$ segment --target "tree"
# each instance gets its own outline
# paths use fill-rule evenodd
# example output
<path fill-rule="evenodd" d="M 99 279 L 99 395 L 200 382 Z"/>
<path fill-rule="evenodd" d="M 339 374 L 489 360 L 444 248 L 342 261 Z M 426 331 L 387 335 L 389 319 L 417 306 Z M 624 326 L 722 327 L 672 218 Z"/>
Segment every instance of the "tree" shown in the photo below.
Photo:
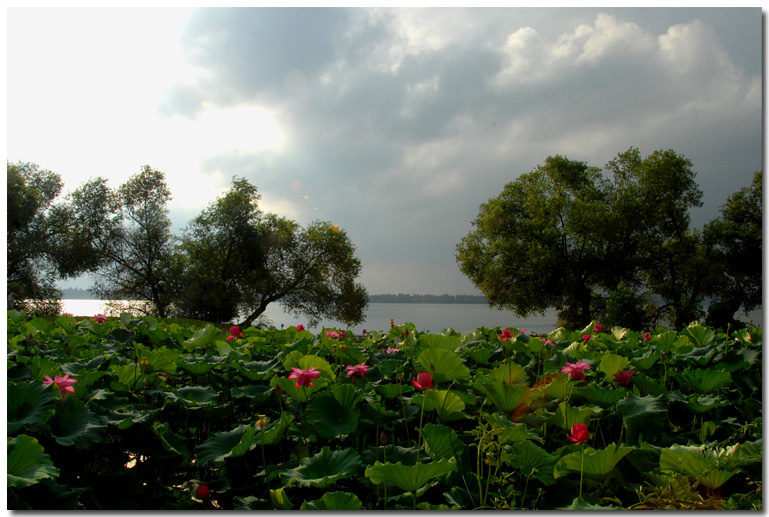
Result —
<path fill-rule="evenodd" d="M 751 185 L 730 195 L 720 210 L 720 216 L 705 226 L 703 238 L 706 245 L 712 250 L 711 260 L 717 269 L 714 273 L 715 278 L 709 294 L 714 298 L 709 310 L 708 321 L 715 326 L 722 327 L 734 322 L 734 315 L 741 306 L 746 313 L 762 305 L 762 172 L 758 171 L 754 175 Z"/>
<path fill-rule="evenodd" d="M 74 238 L 75 245 L 97 257 L 98 264 L 94 269 L 95 283 L 90 290 L 102 299 L 148 300 L 160 317 L 166 317 L 176 295 L 175 283 L 177 262 L 167 205 L 170 195 L 163 173 L 146 165 L 115 191 L 110 190 L 104 178 L 97 178 L 86 183 L 69 196 L 71 216 L 79 228 Z"/>
<path fill-rule="evenodd" d="M 474 229 L 458 244 L 456 256 L 462 271 L 487 297 L 491 306 L 511 309 L 522 317 L 554 307 L 558 310 L 561 323 L 570 327 L 588 324 L 596 307 L 596 288 L 602 286 L 607 266 L 607 241 L 601 236 L 605 233 L 607 219 L 605 194 L 600 183 L 600 170 L 583 162 L 571 161 L 561 156 L 547 157 L 544 165 L 506 185 L 499 196 L 482 205 L 478 216 L 473 223 Z"/>
<path fill-rule="evenodd" d="M 689 209 L 700 205 L 701 194 L 695 181 L 690 161 L 671 150 L 656 152 L 642 159 L 637 149 L 631 148 L 607 164 L 605 175 L 600 169 L 559 156 L 547 158 L 544 165 L 506 185 L 501 195 L 482 205 L 473 229 L 458 245 L 456 255 L 460 268 L 487 297 L 491 305 L 511 309 L 521 316 L 555 307 L 558 311 L 560 324 L 570 328 L 583 327 L 606 310 L 606 301 L 621 285 L 641 298 L 655 294 L 661 301 L 660 310 L 671 309 L 676 325 L 688 324 L 697 312 L 708 282 L 698 265 L 703 259 L 698 234 L 690 231 Z"/>
<path fill-rule="evenodd" d="M 54 283 L 59 279 L 76 276 L 86 270 L 92 263 L 90 258 L 81 254 L 69 244 L 74 227 L 63 204 L 55 202 L 62 189 L 63 184 L 59 175 L 47 169 L 40 169 L 37 164 L 20 162 L 13 164 L 7 161 L 7 285 L 20 299 L 20 306 L 33 311 L 45 313 L 58 312 L 58 300 L 61 294 Z"/>
<path fill-rule="evenodd" d="M 356 323 L 362 320 L 368 297 L 364 287 L 355 281 L 361 270 L 360 261 L 354 255 L 354 247 L 344 231 L 326 222 L 315 222 L 304 228 L 289 219 L 261 212 L 258 207 L 259 196 L 256 189 L 247 180 L 234 178 L 232 188 L 214 202 L 189 225 L 184 234 L 182 246 L 186 267 L 185 284 L 187 291 L 179 304 L 185 316 L 199 317 L 203 315 L 215 321 L 230 321 L 235 318 L 242 318 L 241 325 L 250 326 L 265 310 L 270 303 L 279 302 L 290 312 L 307 316 L 311 325 L 323 317 Z"/>

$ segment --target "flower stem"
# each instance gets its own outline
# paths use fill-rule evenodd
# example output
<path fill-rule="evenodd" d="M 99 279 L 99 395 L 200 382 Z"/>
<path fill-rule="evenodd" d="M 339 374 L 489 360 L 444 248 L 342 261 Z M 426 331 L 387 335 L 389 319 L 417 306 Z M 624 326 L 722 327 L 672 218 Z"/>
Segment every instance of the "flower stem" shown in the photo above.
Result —
<path fill-rule="evenodd" d="M 580 479 L 579 498 L 581 501 L 582 497 L 583 484 L 584 468 L 585 448 L 585 444 L 582 444 L 582 457 L 581 466 Z"/>

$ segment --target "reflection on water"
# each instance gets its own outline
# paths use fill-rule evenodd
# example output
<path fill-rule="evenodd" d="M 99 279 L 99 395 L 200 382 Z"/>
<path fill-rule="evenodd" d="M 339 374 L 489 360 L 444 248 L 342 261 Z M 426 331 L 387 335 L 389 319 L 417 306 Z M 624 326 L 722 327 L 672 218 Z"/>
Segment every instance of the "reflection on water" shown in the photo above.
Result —
<path fill-rule="evenodd" d="M 363 329 L 385 331 L 390 328 L 391 318 L 397 326 L 407 322 L 415 323 L 417 330 L 439 333 L 448 327 L 464 334 L 472 332 L 481 327 L 490 328 L 514 328 L 525 329 L 530 334 L 546 334 L 556 329 L 556 315 L 554 311 L 549 311 L 544 314 L 522 318 L 509 311 L 503 311 L 492 309 L 482 304 L 441 304 L 371 303 L 366 310 L 366 321 L 349 329 L 360 334 Z M 269 305 L 263 316 L 262 322 L 279 328 L 302 324 L 309 330 L 316 333 L 321 331 L 323 327 L 345 329 L 349 327 L 343 322 L 322 319 L 316 327 L 310 327 L 302 316 L 295 316 L 284 311 L 280 304 L 274 303 Z M 121 309 L 115 309 L 115 303 L 101 300 L 79 299 L 62 299 L 63 312 L 68 312 L 76 316 L 92 316 L 96 314 L 119 315 Z M 761 325 L 763 320 L 762 310 L 755 310 L 747 315 L 740 313 L 736 314 L 737 319 Z M 135 314 L 141 314 L 141 311 L 131 311 Z M 144 302 L 129 302 L 136 305 Z"/>

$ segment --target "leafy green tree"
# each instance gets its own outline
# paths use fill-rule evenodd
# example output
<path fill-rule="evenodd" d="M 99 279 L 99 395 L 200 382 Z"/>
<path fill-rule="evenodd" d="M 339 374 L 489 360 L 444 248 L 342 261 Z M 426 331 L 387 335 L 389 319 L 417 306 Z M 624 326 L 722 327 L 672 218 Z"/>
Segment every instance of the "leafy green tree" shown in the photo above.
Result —
<path fill-rule="evenodd" d="M 78 276 L 92 264 L 90 258 L 81 254 L 71 246 L 71 235 L 74 227 L 63 204 L 55 202 L 62 189 L 63 184 L 59 175 L 32 163 L 7 163 L 7 288 L 16 294 L 18 307 L 40 313 L 55 313 L 59 310 L 58 301 L 61 294 L 56 285 L 57 279 Z"/>
<path fill-rule="evenodd" d="M 221 321 L 242 318 L 241 325 L 250 326 L 266 309 L 269 304 L 278 301 L 291 313 L 307 316 L 311 325 L 323 317 L 356 323 L 362 320 L 368 297 L 364 287 L 355 281 L 361 270 L 360 261 L 354 255 L 355 249 L 344 231 L 326 222 L 314 222 L 304 229 L 294 221 L 272 214 L 264 214 L 258 207 L 259 196 L 255 187 L 246 180 L 234 178 L 232 188 L 214 202 L 189 225 L 184 234 L 182 246 L 185 263 L 185 293 L 180 302 L 182 315 Z"/>
<path fill-rule="evenodd" d="M 506 185 L 501 194 L 481 206 L 479 215 L 473 223 L 474 228 L 457 246 L 457 258 L 461 270 L 487 297 L 491 306 L 510 309 L 524 317 L 532 313 L 540 313 L 553 306 L 559 311 L 559 321 L 566 326 L 573 327 L 588 323 L 592 318 L 597 302 L 596 289 L 602 285 L 608 263 L 607 250 L 608 241 L 601 236 L 606 232 L 607 205 L 599 169 L 559 156 L 547 158 L 544 165 Z"/>
<path fill-rule="evenodd" d="M 714 299 L 709 311 L 708 322 L 717 327 L 724 327 L 730 323 L 734 323 L 734 313 L 742 307 L 746 313 L 762 305 L 762 172 L 758 171 L 754 175 L 751 185 L 732 194 L 720 210 L 720 216 L 706 225 L 703 237 L 705 244 L 711 251 L 711 261 L 716 266 L 714 285 L 710 294 Z"/>
<path fill-rule="evenodd" d="M 522 316 L 552 308 L 557 309 L 560 324 L 570 328 L 583 326 L 605 311 L 607 298 L 621 283 L 639 296 L 655 295 L 660 301 L 659 313 L 669 310 L 677 326 L 683 326 L 696 317 L 707 286 L 707 274 L 699 267 L 705 256 L 699 246 L 700 234 L 690 231 L 689 209 L 701 205 L 701 193 L 695 181 L 690 161 L 671 150 L 657 151 L 645 158 L 632 147 L 607 164 L 605 175 L 600 169 L 559 156 L 547 158 L 544 165 L 506 185 L 501 195 L 482 205 L 473 229 L 457 246 L 457 258 L 460 268 L 489 299 L 490 305 L 510 309 Z"/>
<path fill-rule="evenodd" d="M 149 300 L 160 317 L 166 317 L 176 295 L 176 281 L 178 264 L 167 206 L 170 196 L 163 173 L 146 165 L 115 191 L 111 190 L 104 178 L 94 178 L 69 195 L 69 211 L 78 228 L 74 238 L 74 245 L 97 258 L 98 265 L 94 269 L 94 284 L 90 290 L 102 299 Z"/>

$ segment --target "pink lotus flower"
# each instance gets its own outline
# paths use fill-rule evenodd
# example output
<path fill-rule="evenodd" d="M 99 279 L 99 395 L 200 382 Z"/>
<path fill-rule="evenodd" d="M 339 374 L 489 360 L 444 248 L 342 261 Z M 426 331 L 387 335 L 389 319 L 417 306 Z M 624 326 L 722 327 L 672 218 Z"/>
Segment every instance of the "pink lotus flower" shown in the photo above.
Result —
<path fill-rule="evenodd" d="M 59 388 L 62 398 L 65 398 L 67 392 L 74 393 L 75 391 L 74 387 L 71 386 L 79 380 L 68 378 L 71 376 L 68 374 L 63 377 L 57 375 L 52 380 L 48 375 L 44 375 L 45 381 L 42 383 L 46 385 L 53 384 Z"/>
<path fill-rule="evenodd" d="M 226 337 L 226 341 L 229 341 L 243 337 L 243 335 L 238 326 L 233 326 L 231 327 L 230 328 L 230 336 Z"/>
<path fill-rule="evenodd" d="M 330 339 L 339 339 L 341 334 L 335 331 L 325 331 L 326 336 Z"/>
<path fill-rule="evenodd" d="M 650 340 L 651 339 L 651 335 L 650 332 L 644 332 L 643 335 L 643 341 L 646 342 Z"/>
<path fill-rule="evenodd" d="M 339 335 L 342 338 L 346 338 L 347 336 L 347 332 L 345 331 L 341 331 L 340 330 Z"/>
<path fill-rule="evenodd" d="M 555 346 L 555 343 L 553 342 L 549 339 L 545 339 L 544 342 L 546 344 L 549 346 Z"/>
<path fill-rule="evenodd" d="M 398 348 L 388 347 L 385 351 L 385 353 L 392 354 L 392 353 L 396 353 L 402 351 Z"/>
<path fill-rule="evenodd" d="M 577 444 L 586 443 L 589 439 L 590 434 L 587 427 L 584 423 L 580 423 L 572 426 L 570 435 L 568 435 L 569 440 Z"/>
<path fill-rule="evenodd" d="M 509 329 L 505 329 L 502 333 L 498 335 L 498 336 L 502 342 L 503 342 L 514 337 Z"/>
<path fill-rule="evenodd" d="M 303 370 L 298 368 L 292 367 L 293 372 L 287 377 L 290 379 L 297 379 L 296 386 L 298 388 L 303 385 L 305 386 L 312 387 L 313 386 L 312 379 L 319 377 L 321 372 L 316 369 L 316 367 L 312 367 L 307 370 Z"/>
<path fill-rule="evenodd" d="M 561 370 L 562 373 L 568 373 L 571 378 L 575 380 L 585 380 L 585 376 L 584 371 L 592 368 L 584 361 L 581 360 L 576 363 L 568 363 Z"/>
<path fill-rule="evenodd" d="M 106 316 L 103 315 L 103 314 L 100 314 L 96 315 L 92 318 L 95 323 L 101 324 L 106 322 L 107 320 Z"/>
<path fill-rule="evenodd" d="M 422 390 L 431 389 L 433 386 L 433 381 L 432 376 L 428 373 L 419 373 L 416 380 L 412 380 L 412 384 L 417 388 Z"/>
<path fill-rule="evenodd" d="M 347 366 L 346 369 L 348 371 L 346 376 L 357 375 L 364 377 L 367 372 L 369 368 L 366 364 L 358 364 L 354 366 Z"/>
<path fill-rule="evenodd" d="M 305 328 L 302 324 L 296 326 L 296 330 L 299 332 L 301 332 L 305 330 Z"/>
<path fill-rule="evenodd" d="M 72 313 L 66 312 L 61 315 L 63 316 L 74 317 L 74 315 Z"/>
<path fill-rule="evenodd" d="M 627 387 L 629 386 L 631 379 L 635 372 L 635 370 L 625 370 L 623 371 L 619 371 L 614 374 L 614 381 L 617 382 L 620 386 Z"/>

